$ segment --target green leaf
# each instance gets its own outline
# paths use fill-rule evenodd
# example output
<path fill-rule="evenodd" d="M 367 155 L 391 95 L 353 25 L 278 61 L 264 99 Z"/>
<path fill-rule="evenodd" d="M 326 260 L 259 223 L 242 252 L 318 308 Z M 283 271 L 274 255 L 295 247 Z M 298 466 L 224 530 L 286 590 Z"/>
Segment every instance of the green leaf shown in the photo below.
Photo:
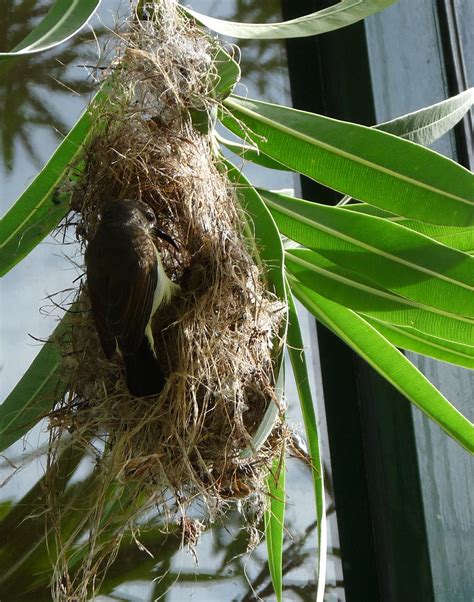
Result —
<path fill-rule="evenodd" d="M 470 109 L 474 102 L 474 88 L 471 88 L 457 95 L 435 104 L 386 122 L 374 126 L 375 128 L 425 146 L 430 145 L 454 127 Z"/>
<path fill-rule="evenodd" d="M 285 266 L 288 272 L 317 293 L 366 316 L 397 326 L 413 328 L 427 335 L 446 340 L 455 345 L 470 348 L 474 347 L 474 321 L 464 317 L 451 315 L 445 312 L 410 301 L 383 289 L 361 275 L 337 265 L 315 252 L 307 249 L 296 249 L 286 251 Z"/>
<path fill-rule="evenodd" d="M 212 61 L 212 66 L 209 71 L 210 85 L 209 95 L 220 101 L 230 95 L 240 78 L 241 72 L 238 64 L 224 49 L 217 40 L 211 40 L 214 44 L 214 55 Z M 197 105 L 188 109 L 194 127 L 200 132 L 205 135 L 214 130 L 217 119 L 217 105 L 211 105 L 208 103 L 203 103 L 201 99 L 197 97 L 194 99 Z"/>
<path fill-rule="evenodd" d="M 455 126 L 464 116 L 468 112 L 474 101 L 474 87 L 436 104 L 402 116 L 390 121 L 373 126 L 373 128 L 386 132 L 425 146 L 429 146 Z M 346 195 L 338 204 L 340 206 L 348 204 L 352 197 Z"/>
<path fill-rule="evenodd" d="M 474 102 L 474 87 L 441 102 L 397 118 L 393 120 L 376 125 L 375 128 L 425 146 L 429 145 L 442 136 L 458 123 L 470 109 Z M 272 159 L 254 147 L 242 144 L 217 136 L 219 142 L 236 154 L 244 159 L 271 169 L 287 170 L 286 166 Z M 434 230 L 439 227 L 398 217 L 397 219 L 412 223 L 419 223 Z M 383 211 L 369 205 L 365 205 L 375 211 Z M 474 249 L 474 245 L 469 245 L 469 249 L 462 248 L 459 250 L 469 250 Z M 470 229 L 471 239 L 474 239 L 474 229 Z M 403 225 L 410 226 L 400 221 Z M 455 248 L 461 248 L 455 244 Z M 424 233 L 430 236 L 429 232 Z M 443 244 L 450 244 L 448 241 Z"/>
<path fill-rule="evenodd" d="M 237 196 L 244 213 L 250 217 L 253 230 L 249 235 L 250 239 L 256 242 L 258 256 L 265 262 L 266 276 L 280 299 L 286 301 L 286 292 L 284 278 L 284 251 L 279 231 L 270 212 L 257 191 L 240 171 L 230 163 L 226 161 L 227 173 L 230 180 L 234 183 Z"/>
<path fill-rule="evenodd" d="M 64 337 L 67 330 L 68 320 L 66 319 L 67 313 L 45 344 L 19 382 L 0 407 L 0 452 L 19 439 L 52 409 L 53 404 L 64 391 L 64 385 L 61 381 L 59 371 L 61 360 L 61 355 L 56 342 Z"/>
<path fill-rule="evenodd" d="M 318 578 L 316 602 L 322 602 L 324 596 L 327 554 L 327 531 L 324 486 L 324 473 L 321 455 L 317 422 L 311 390 L 302 336 L 298 316 L 289 284 L 287 284 L 287 295 L 289 310 L 289 318 L 287 343 L 287 349 L 290 357 L 300 402 L 311 461 L 311 468 L 315 500 L 318 531 Z"/>
<path fill-rule="evenodd" d="M 192 108 L 188 109 L 189 114 L 194 128 L 202 134 L 206 135 L 214 129 L 216 123 L 217 117 L 217 111 L 214 106 L 206 109 L 200 109 Z"/>
<path fill-rule="evenodd" d="M 286 166 L 276 161 L 275 161 L 258 150 L 257 146 L 251 146 L 232 141 L 223 137 L 217 132 L 215 132 L 216 140 L 222 145 L 235 154 L 243 159 L 270 169 L 283 170 L 287 170 Z"/>
<path fill-rule="evenodd" d="M 84 145 L 88 140 L 93 130 L 92 125 L 92 115 L 97 105 L 104 97 L 99 93 L 62 142 L 42 170 L 16 201 L 1 221 L 0 234 L 0 275 L 4 275 L 46 237 L 65 215 L 69 209 L 69 194 L 57 194 L 58 185 L 68 176 L 71 184 L 77 180 L 80 169 L 74 171 L 73 166 L 81 155 Z"/>
<path fill-rule="evenodd" d="M 474 175 L 453 161 L 423 147 L 375 129 L 268 103 L 232 96 L 223 103 L 232 115 L 223 115 L 222 120 L 225 126 L 245 140 L 250 139 L 261 151 L 290 168 L 338 191 L 399 215 L 432 223 L 462 226 L 474 224 Z"/>
<path fill-rule="evenodd" d="M 359 203 L 350 205 L 344 205 L 343 209 L 345 210 L 383 217 L 388 220 L 425 235 L 438 241 L 447 246 L 466 252 L 470 252 L 474 251 L 474 227 L 441 226 L 404 218 L 364 203 Z"/>
<path fill-rule="evenodd" d="M 343 340 L 408 399 L 444 430 L 451 437 L 470 452 L 474 454 L 474 425 L 455 408 L 424 376 L 410 361 L 359 315 L 348 309 L 323 297 L 303 286 L 294 279 L 290 278 L 291 289 L 306 308 Z"/>
<path fill-rule="evenodd" d="M 425 146 L 430 145 L 454 127 L 466 114 L 474 103 L 474 88 L 471 88 L 457 95 L 440 102 L 394 119 L 374 126 L 375 128 Z M 275 169 L 287 169 L 284 165 L 268 157 L 251 146 L 239 144 L 222 138 L 220 142 L 237 154 L 254 163 Z"/>
<path fill-rule="evenodd" d="M 474 227 L 465 228 L 433 225 L 413 220 L 400 220 L 394 219 L 393 221 L 403 226 L 433 239 L 445 245 L 467 253 L 474 251 Z"/>
<path fill-rule="evenodd" d="M 213 60 L 213 66 L 216 72 L 211 74 L 213 76 L 213 96 L 218 99 L 222 100 L 231 94 L 236 84 L 240 81 L 241 73 L 240 66 L 228 52 L 218 44 L 216 50 Z"/>
<path fill-rule="evenodd" d="M 299 243 L 315 250 L 335 263 L 363 275 L 382 287 L 395 292 L 404 297 L 452 314 L 474 317 L 474 262 L 471 256 L 440 244 L 429 238 L 399 225 L 374 216 L 349 212 L 337 207 L 329 207 L 267 191 L 259 190 L 260 194 L 271 211 L 280 232 Z"/>
<path fill-rule="evenodd" d="M 396 326 L 392 325 L 364 316 L 364 319 L 386 338 L 390 342 L 397 347 L 430 357 L 442 361 L 474 370 L 474 347 L 457 344 L 440 338 L 429 336 L 413 328 Z"/>
<path fill-rule="evenodd" d="M 228 177 L 235 187 L 235 192 L 243 212 L 243 222 L 247 224 L 247 239 L 249 247 L 256 246 L 253 250 L 253 255 L 257 263 L 264 261 L 263 274 L 268 280 L 269 286 L 282 301 L 286 304 L 286 290 L 284 276 L 284 255 L 282 243 L 278 230 L 272 217 L 264 202 L 239 169 L 227 161 L 223 161 L 226 168 Z M 268 407 L 262 421 L 252 439 L 252 444 L 241 453 L 240 458 L 248 458 L 263 445 L 272 430 L 279 412 L 278 404 L 271 402 Z M 279 342 L 274 345 L 273 353 L 274 373 L 277 377 L 276 389 L 277 395 L 281 397 L 284 387 L 283 350 L 281 342 L 285 340 L 287 322 L 284 318 L 279 338 Z"/>
<path fill-rule="evenodd" d="M 319 34 L 345 27 L 361 20 L 372 14 L 379 12 L 394 3 L 396 0 L 342 0 L 341 2 L 324 9 L 299 18 L 279 23 L 249 24 L 226 21 L 201 14 L 188 8 L 183 9 L 198 21 L 210 29 L 221 34 L 243 39 L 275 39 L 305 37 Z"/>
<path fill-rule="evenodd" d="M 79 520 L 81 516 L 78 506 L 82 499 L 87 499 L 84 485 L 87 481 L 73 485 L 65 491 L 67 483 L 84 456 L 84 451 L 68 443 L 61 451 L 58 460 L 11 510 L 0 522 L 0 563 L 3 568 L 0 578 L 0 595 L 2 600 L 19 599 L 19 593 L 30 589 L 33 581 L 38 581 L 38 573 L 42 574 L 43 583 L 48 585 L 52 569 L 51 564 L 53 543 L 52 528 L 45 529 L 45 514 L 39 510 L 46 507 L 46 483 L 52 471 L 55 472 L 56 493 L 62 492 L 62 511 L 67 510 L 72 520 Z"/>
<path fill-rule="evenodd" d="M 267 545 L 268 559 L 268 563 L 273 585 L 278 602 L 283 601 L 282 592 L 282 564 L 284 523 L 285 511 L 285 482 L 286 472 L 284 453 L 281 457 L 274 463 L 272 471 L 267 480 L 267 484 L 270 497 L 270 507 L 265 513 L 265 532 Z"/>
<path fill-rule="evenodd" d="M 99 6 L 101 0 L 56 0 L 51 8 L 44 18 L 30 34 L 9 52 L 0 52 L 0 61 L 19 55 L 30 54 L 40 52 L 54 47 L 64 42 L 73 36 L 84 27 Z"/>

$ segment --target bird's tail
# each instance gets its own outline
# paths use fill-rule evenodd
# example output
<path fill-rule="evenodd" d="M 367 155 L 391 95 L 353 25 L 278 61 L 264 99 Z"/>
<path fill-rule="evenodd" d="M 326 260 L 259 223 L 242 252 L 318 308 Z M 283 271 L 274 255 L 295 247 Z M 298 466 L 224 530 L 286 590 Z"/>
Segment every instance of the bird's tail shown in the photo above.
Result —
<path fill-rule="evenodd" d="M 159 394 L 163 388 L 165 383 L 165 379 L 162 373 L 149 343 L 148 339 L 144 336 L 140 345 L 136 352 L 128 355 L 124 355 L 127 385 L 130 393 L 138 397 Z"/>

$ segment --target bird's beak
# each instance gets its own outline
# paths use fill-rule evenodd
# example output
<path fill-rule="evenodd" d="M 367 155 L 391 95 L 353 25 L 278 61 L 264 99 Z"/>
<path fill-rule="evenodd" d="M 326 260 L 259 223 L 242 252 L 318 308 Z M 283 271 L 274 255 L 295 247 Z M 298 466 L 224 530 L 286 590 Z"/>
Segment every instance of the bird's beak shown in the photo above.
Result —
<path fill-rule="evenodd" d="M 154 226 L 153 231 L 153 232 L 157 237 L 161 238 L 169 243 L 178 251 L 179 251 L 179 247 L 178 246 L 172 237 L 167 234 L 160 229 Z"/>

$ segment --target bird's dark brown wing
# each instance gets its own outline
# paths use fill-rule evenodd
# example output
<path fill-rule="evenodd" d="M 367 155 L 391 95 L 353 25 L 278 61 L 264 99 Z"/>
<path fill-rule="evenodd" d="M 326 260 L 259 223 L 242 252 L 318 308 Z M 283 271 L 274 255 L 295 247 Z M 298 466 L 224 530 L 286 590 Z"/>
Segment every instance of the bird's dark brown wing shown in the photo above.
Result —
<path fill-rule="evenodd" d="M 109 302 L 109 297 L 108 293 L 109 285 L 109 271 L 101 248 L 100 241 L 93 240 L 89 245 L 85 255 L 87 271 L 87 280 L 92 313 L 94 321 L 105 356 L 110 360 L 116 349 L 116 344 L 115 337 L 108 327 L 107 322 L 107 317 Z"/>
<path fill-rule="evenodd" d="M 116 340 L 123 355 L 134 353 L 141 344 L 152 309 L 154 294 L 157 283 L 157 263 L 155 247 L 150 236 L 139 228 L 131 232 L 122 232 L 117 238 L 104 230 L 99 231 L 94 239 L 90 242 L 86 252 L 87 277 L 93 317 L 105 355 L 110 359 L 116 350 Z"/>
<path fill-rule="evenodd" d="M 141 343 L 151 314 L 154 295 L 157 283 L 157 262 L 155 248 L 150 237 L 144 233 L 137 234 L 134 238 L 134 260 L 121 264 L 121 269 L 112 271 L 108 293 L 107 327 L 116 336 L 119 347 L 124 355 L 133 353 L 137 350 Z"/>

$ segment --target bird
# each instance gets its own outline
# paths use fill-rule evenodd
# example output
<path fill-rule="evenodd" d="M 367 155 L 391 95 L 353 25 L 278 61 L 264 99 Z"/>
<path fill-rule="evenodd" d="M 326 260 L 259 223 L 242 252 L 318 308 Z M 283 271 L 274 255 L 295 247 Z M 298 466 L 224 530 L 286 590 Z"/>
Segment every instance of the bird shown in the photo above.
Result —
<path fill-rule="evenodd" d="M 127 387 L 131 395 L 141 397 L 159 394 L 164 387 L 165 379 L 157 361 L 155 344 L 152 328 L 152 319 L 159 308 L 169 303 L 173 296 L 179 293 L 180 287 L 169 278 L 163 267 L 157 244 L 159 238 L 178 248 L 173 238 L 158 228 L 156 216 L 152 208 L 141 200 L 110 199 L 102 205 L 97 231 L 86 247 L 85 257 L 87 281 L 93 319 L 104 354 L 109 361 L 117 351 L 124 361 Z"/>

